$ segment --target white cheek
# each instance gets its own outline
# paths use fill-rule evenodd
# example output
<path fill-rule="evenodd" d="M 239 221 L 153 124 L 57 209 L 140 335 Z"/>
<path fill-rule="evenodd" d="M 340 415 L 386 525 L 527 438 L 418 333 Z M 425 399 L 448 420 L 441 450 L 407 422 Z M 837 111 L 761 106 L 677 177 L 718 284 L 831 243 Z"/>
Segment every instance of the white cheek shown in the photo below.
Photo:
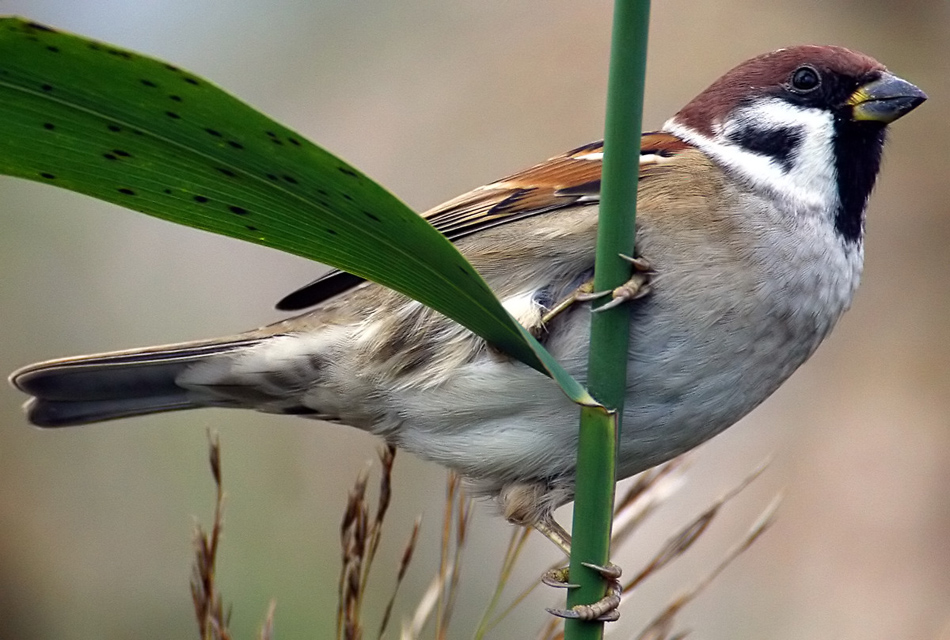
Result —
<path fill-rule="evenodd" d="M 825 216 L 833 213 L 839 204 L 833 146 L 834 138 L 833 114 L 822 110 L 796 107 L 782 100 L 774 99 L 759 102 L 735 111 L 726 122 L 715 126 L 712 139 L 678 124 L 674 117 L 663 128 L 687 140 L 739 175 L 754 189 L 769 193 L 783 209 Z M 730 140 L 730 133 L 752 121 L 758 129 L 775 130 L 794 128 L 802 136 L 790 159 L 792 165 L 786 166 L 769 156 L 752 152 Z"/>

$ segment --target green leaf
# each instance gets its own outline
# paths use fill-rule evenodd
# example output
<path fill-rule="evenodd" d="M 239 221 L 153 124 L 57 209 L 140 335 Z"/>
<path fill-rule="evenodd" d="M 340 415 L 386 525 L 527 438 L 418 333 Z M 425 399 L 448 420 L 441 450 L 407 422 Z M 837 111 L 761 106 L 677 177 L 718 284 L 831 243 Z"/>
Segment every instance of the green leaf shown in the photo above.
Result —
<path fill-rule="evenodd" d="M 587 405 L 594 401 L 506 311 L 477 272 L 447 239 L 389 192 L 351 166 L 201 78 L 167 63 L 16 18 L 0 18 L 0 172 L 76 191 L 167 220 L 274 248 L 330 265 L 384 285 L 412 297 L 454 319 L 508 354 L 553 377 L 573 400 Z"/>

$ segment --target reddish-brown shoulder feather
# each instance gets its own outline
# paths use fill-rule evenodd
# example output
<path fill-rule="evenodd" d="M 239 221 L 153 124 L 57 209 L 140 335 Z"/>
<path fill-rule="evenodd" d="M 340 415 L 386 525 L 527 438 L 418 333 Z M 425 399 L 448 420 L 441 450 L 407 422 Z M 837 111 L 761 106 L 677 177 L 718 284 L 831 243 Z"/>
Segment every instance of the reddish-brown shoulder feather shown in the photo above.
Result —
<path fill-rule="evenodd" d="M 432 225 L 452 241 L 503 224 L 567 207 L 599 201 L 603 148 L 603 143 L 598 141 L 577 148 L 532 167 L 466 193 L 422 214 Z M 342 271 L 332 271 L 317 280 L 283 298 L 277 305 L 279 310 L 292 311 L 310 307 L 361 283 L 362 279 Z M 665 158 L 669 158 L 693 147 L 673 135 L 661 132 L 646 133 L 641 139 L 640 178 L 644 179 Z"/>

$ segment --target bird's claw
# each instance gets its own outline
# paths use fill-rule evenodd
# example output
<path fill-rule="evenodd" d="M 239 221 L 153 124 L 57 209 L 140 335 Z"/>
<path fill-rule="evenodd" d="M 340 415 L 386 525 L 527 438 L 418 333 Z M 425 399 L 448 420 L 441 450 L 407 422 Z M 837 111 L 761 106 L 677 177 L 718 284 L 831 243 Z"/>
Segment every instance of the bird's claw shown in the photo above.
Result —
<path fill-rule="evenodd" d="M 609 562 L 607 565 L 599 565 L 588 562 L 581 562 L 582 565 L 596 572 L 608 581 L 618 581 L 622 574 L 622 570 L 619 566 Z"/>
<path fill-rule="evenodd" d="M 541 582 L 549 587 L 571 589 L 578 588 L 580 585 L 569 582 L 569 571 L 568 567 L 562 567 L 549 570 L 542 575 Z"/>
<path fill-rule="evenodd" d="M 555 616 L 567 619 L 576 619 L 588 621 L 613 622 L 619 619 L 619 607 L 621 602 L 622 586 L 619 581 L 621 570 L 617 565 L 609 564 L 605 566 L 584 562 L 583 565 L 597 572 L 608 581 L 607 591 L 604 597 L 594 603 L 583 605 L 576 605 L 570 609 L 546 608 L 548 612 Z M 569 583 L 569 571 L 567 567 L 547 571 L 542 578 L 543 583 L 550 586 L 564 588 L 576 588 L 580 585 Z"/>
<path fill-rule="evenodd" d="M 632 265 L 637 272 L 646 273 L 652 273 L 652 266 L 649 261 L 642 257 L 633 257 L 622 254 L 618 256 Z"/>
<path fill-rule="evenodd" d="M 546 608 L 546 611 L 555 616 L 567 619 L 576 619 L 588 621 L 611 622 L 617 621 L 620 616 L 618 608 L 620 603 L 620 597 L 613 598 L 605 597 L 605 598 L 591 605 L 577 605 L 571 609 L 566 609 Z M 605 611 L 601 605 L 606 606 Z"/>

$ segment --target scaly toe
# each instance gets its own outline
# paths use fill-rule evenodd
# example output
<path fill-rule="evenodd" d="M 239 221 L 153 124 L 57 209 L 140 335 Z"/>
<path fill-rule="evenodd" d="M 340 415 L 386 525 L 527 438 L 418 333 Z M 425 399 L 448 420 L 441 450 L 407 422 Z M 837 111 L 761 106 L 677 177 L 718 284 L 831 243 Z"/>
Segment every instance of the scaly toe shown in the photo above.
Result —
<path fill-rule="evenodd" d="M 575 619 L 589 621 L 614 622 L 620 618 L 619 607 L 621 601 L 619 595 L 609 595 L 596 602 L 589 605 L 577 605 L 569 609 L 565 609 L 547 608 L 546 610 L 553 615 L 567 619 Z"/>

